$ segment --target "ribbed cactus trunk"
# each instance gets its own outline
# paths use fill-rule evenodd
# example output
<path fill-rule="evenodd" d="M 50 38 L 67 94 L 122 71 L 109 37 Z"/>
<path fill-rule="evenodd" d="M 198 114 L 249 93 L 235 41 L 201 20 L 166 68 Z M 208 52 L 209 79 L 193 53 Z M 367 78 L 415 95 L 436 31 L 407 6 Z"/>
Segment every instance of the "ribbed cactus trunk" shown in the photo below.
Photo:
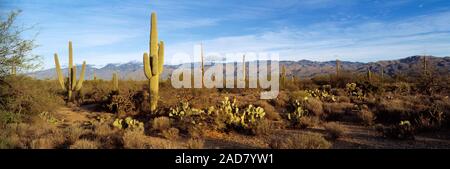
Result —
<path fill-rule="evenodd" d="M 205 73 L 204 66 L 204 57 L 203 46 L 201 43 L 201 74 L 202 74 L 201 79 L 202 89 L 204 86 L 204 71 Z"/>
<path fill-rule="evenodd" d="M 11 75 L 16 75 L 16 66 L 14 62 L 11 67 Z"/>
<path fill-rule="evenodd" d="M 114 92 L 118 92 L 119 91 L 118 84 L 118 78 L 117 73 L 113 73 L 112 79 L 113 89 Z"/>
<path fill-rule="evenodd" d="M 245 55 L 243 55 L 243 75 L 244 89 L 246 85 L 246 83 L 245 85 L 246 81 L 246 68 Z"/>
<path fill-rule="evenodd" d="M 425 56 L 423 56 L 423 76 L 426 77 L 428 76 L 428 64 Z"/>
<path fill-rule="evenodd" d="M 149 80 L 150 92 L 150 107 L 151 113 L 155 111 L 157 107 L 157 103 L 159 99 L 159 75 L 163 72 L 164 56 L 164 44 L 161 40 L 158 44 L 157 24 L 156 13 L 152 13 L 151 16 L 150 40 L 149 47 L 150 49 L 149 54 L 145 53 L 143 57 L 144 63 L 144 72 L 146 76 Z"/>
<path fill-rule="evenodd" d="M 82 88 L 82 82 L 83 84 L 85 73 L 86 63 L 84 60 L 83 63 L 82 68 L 79 80 L 77 82 L 76 75 L 76 66 L 73 65 L 73 56 L 72 43 L 73 42 L 69 41 L 69 59 L 68 72 L 68 76 L 67 80 L 65 79 L 60 66 L 58 56 L 55 52 L 54 56 L 55 64 L 59 83 L 62 89 L 67 91 L 67 93 L 68 97 L 67 102 L 69 102 L 73 101 L 73 92 L 78 91 Z"/>
<path fill-rule="evenodd" d="M 372 82 L 372 73 L 370 69 L 371 68 L 367 68 L 367 78 L 369 82 Z"/>
<path fill-rule="evenodd" d="M 285 65 L 282 66 L 281 79 L 280 77 L 281 84 L 281 88 L 283 88 L 284 90 L 286 79 L 286 70 Z"/>
<path fill-rule="evenodd" d="M 381 80 L 381 82 L 384 83 L 384 68 L 385 67 L 381 66 L 381 71 L 380 72 L 381 76 L 380 74 Z"/>
<path fill-rule="evenodd" d="M 340 72 L 340 61 L 338 60 L 336 60 L 336 78 L 339 78 Z"/>
<path fill-rule="evenodd" d="M 95 71 L 93 73 L 93 80 L 96 81 L 97 79 Z"/>

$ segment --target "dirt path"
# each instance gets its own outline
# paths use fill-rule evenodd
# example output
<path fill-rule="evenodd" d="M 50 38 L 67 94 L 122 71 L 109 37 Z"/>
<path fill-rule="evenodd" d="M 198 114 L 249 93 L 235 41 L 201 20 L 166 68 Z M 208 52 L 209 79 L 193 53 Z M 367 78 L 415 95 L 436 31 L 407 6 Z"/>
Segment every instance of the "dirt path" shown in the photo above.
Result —
<path fill-rule="evenodd" d="M 64 121 L 59 125 L 62 127 L 71 126 L 75 126 L 79 124 L 84 124 L 82 123 L 87 122 L 93 119 L 101 114 L 105 114 L 105 112 L 99 112 L 94 109 L 95 105 L 83 105 L 83 106 L 75 108 L 66 107 L 62 107 L 57 111 L 55 112 L 55 116 L 59 119 L 63 119 Z"/>

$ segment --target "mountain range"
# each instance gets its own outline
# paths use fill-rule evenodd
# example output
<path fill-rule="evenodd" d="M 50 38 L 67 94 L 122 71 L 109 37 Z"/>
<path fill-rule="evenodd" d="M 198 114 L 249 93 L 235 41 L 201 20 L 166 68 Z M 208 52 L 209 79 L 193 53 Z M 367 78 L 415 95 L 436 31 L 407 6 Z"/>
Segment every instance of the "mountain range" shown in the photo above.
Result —
<path fill-rule="evenodd" d="M 358 73 L 366 72 L 368 68 L 373 72 L 379 73 L 383 67 L 385 75 L 392 76 L 399 74 L 410 76 L 416 75 L 422 71 L 423 63 L 423 58 L 425 57 L 427 62 L 428 68 L 433 71 L 436 75 L 449 76 L 450 68 L 450 57 L 421 56 L 411 56 L 402 59 L 381 61 L 365 63 L 360 62 L 340 61 L 341 69 L 345 71 L 350 71 Z M 119 78 L 129 80 L 145 80 L 146 78 L 143 72 L 143 66 L 142 62 L 129 62 L 122 64 L 108 64 L 101 68 L 96 68 L 91 65 L 86 65 L 85 79 L 93 79 L 94 72 L 98 79 L 111 79 L 113 73 L 116 72 L 119 74 Z M 301 60 L 297 61 L 280 61 L 280 69 L 283 64 L 286 68 L 286 72 L 287 76 L 294 76 L 304 78 L 310 78 L 319 75 L 324 75 L 332 73 L 335 73 L 336 61 L 327 61 L 323 62 L 306 60 Z M 32 72 L 27 75 L 40 79 L 56 79 L 56 73 L 55 68 Z M 180 65 L 164 65 L 164 70 L 161 76 L 164 79 L 169 77 L 173 70 L 177 69 Z M 63 73 L 67 76 L 68 68 L 63 69 Z M 77 70 L 81 70 L 81 65 L 77 65 Z M 194 66 L 198 66 L 199 64 L 195 62 Z M 210 66 L 206 66 L 207 69 Z"/>

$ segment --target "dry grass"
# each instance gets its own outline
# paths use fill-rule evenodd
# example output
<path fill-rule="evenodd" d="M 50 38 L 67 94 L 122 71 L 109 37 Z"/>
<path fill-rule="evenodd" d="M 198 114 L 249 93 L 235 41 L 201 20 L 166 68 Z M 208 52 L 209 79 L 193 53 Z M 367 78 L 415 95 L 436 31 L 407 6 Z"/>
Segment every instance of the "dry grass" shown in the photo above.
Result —
<path fill-rule="evenodd" d="M 375 118 L 373 113 L 371 111 L 364 109 L 362 110 L 358 113 L 357 114 L 358 119 L 365 125 L 372 126 L 374 122 L 374 118 Z"/>
<path fill-rule="evenodd" d="M 255 105 L 263 108 L 266 113 L 266 115 L 265 117 L 270 120 L 274 120 L 277 121 L 281 120 L 281 116 L 280 115 L 271 104 L 267 103 L 267 101 L 263 100 L 261 100 L 257 102 L 256 101 Z"/>
<path fill-rule="evenodd" d="M 346 128 L 345 128 L 339 124 L 334 122 L 329 122 L 330 123 L 326 123 L 324 126 L 325 129 L 328 134 L 328 136 L 332 139 L 337 139 L 341 137 L 345 134 L 346 130 Z"/>
<path fill-rule="evenodd" d="M 135 131 L 126 131 L 123 135 L 122 139 L 123 141 L 123 147 L 127 149 L 171 149 L 184 148 L 181 144 L 181 143 L 156 137 L 146 136 L 143 132 Z"/>
<path fill-rule="evenodd" d="M 314 98 L 309 98 L 306 102 L 305 107 L 306 105 L 306 109 L 307 109 L 311 112 L 316 116 L 320 117 L 323 113 L 324 112 L 323 109 L 323 104 L 321 100 Z"/>
<path fill-rule="evenodd" d="M 192 139 L 192 138 L 188 140 L 186 144 L 186 147 L 189 149 L 203 149 L 204 147 L 204 141 L 201 139 L 194 139 L 196 138 Z"/>
<path fill-rule="evenodd" d="M 297 127 L 297 128 L 304 129 L 313 127 L 317 126 L 320 122 L 319 118 L 317 117 L 309 116 L 305 116 L 300 118 L 299 123 Z"/>
<path fill-rule="evenodd" d="M 168 117 L 162 116 L 163 117 L 158 117 L 153 120 L 152 125 L 152 129 L 156 130 L 163 131 L 170 128 L 171 126 L 170 119 Z"/>
<path fill-rule="evenodd" d="M 286 138 L 287 137 L 275 137 L 275 138 L 271 140 L 270 144 L 269 144 L 271 148 L 276 149 L 329 149 L 333 145 L 326 140 L 325 141 L 324 137 L 319 134 L 315 133 L 307 133 L 303 134 L 295 134 Z"/>
<path fill-rule="evenodd" d="M 352 113 L 351 112 L 355 107 L 355 105 L 351 103 L 324 103 L 323 108 L 324 108 L 325 116 L 327 119 L 332 120 L 341 120 L 344 115 L 348 114 Z"/>
<path fill-rule="evenodd" d="M 179 130 L 177 128 L 173 128 L 173 127 L 166 130 L 163 130 L 161 134 L 162 134 L 163 137 L 168 139 L 171 140 L 178 140 L 180 136 L 179 135 Z"/>
<path fill-rule="evenodd" d="M 73 149 L 98 149 L 99 147 L 99 143 L 94 141 L 92 141 L 85 139 L 82 139 L 75 141 L 74 144 L 73 144 L 68 148 Z"/>

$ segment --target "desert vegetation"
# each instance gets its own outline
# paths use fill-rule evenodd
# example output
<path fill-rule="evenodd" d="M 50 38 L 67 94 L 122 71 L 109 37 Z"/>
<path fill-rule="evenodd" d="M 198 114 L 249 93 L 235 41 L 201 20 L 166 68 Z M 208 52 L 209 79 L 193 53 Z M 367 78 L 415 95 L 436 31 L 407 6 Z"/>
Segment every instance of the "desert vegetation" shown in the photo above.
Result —
<path fill-rule="evenodd" d="M 156 13 L 151 14 L 149 53 L 143 53 L 143 71 L 147 79 L 143 81 L 121 79 L 115 72 L 112 79 L 97 79 L 94 73 L 93 79 L 85 79 L 85 62 L 82 66 L 81 73 L 77 76 L 76 66 L 72 62 L 72 42 L 69 42 L 69 76 L 65 79 L 56 53 L 54 57 L 57 75 L 56 80 L 39 80 L 17 72 L 18 67 L 23 72 L 33 67 L 35 56 L 30 54 L 34 45 L 32 40 L 23 40 L 17 35 L 20 31 L 11 30 L 17 13 L 12 13 L 6 21 L 2 21 L 1 28 L 0 117 L 0 148 L 42 149 L 53 148 L 76 149 L 116 149 L 187 148 L 191 149 L 214 148 L 265 148 L 298 149 L 359 148 L 450 148 L 450 123 L 449 76 L 433 75 L 433 65 L 427 62 L 427 57 L 423 57 L 420 75 L 403 78 L 386 75 L 384 71 L 376 72 L 369 67 L 362 73 L 342 69 L 340 61 L 336 61 L 334 74 L 321 74 L 311 78 L 289 77 L 286 72 L 286 66 L 282 66 L 280 76 L 281 89 L 276 99 L 260 100 L 260 88 L 220 89 L 195 88 L 191 89 L 178 89 L 171 86 L 170 80 L 161 78 L 160 74 L 164 71 L 164 42 L 158 40 Z M 248 84 L 250 79 L 246 78 L 245 57 L 243 55 L 243 80 Z"/>

